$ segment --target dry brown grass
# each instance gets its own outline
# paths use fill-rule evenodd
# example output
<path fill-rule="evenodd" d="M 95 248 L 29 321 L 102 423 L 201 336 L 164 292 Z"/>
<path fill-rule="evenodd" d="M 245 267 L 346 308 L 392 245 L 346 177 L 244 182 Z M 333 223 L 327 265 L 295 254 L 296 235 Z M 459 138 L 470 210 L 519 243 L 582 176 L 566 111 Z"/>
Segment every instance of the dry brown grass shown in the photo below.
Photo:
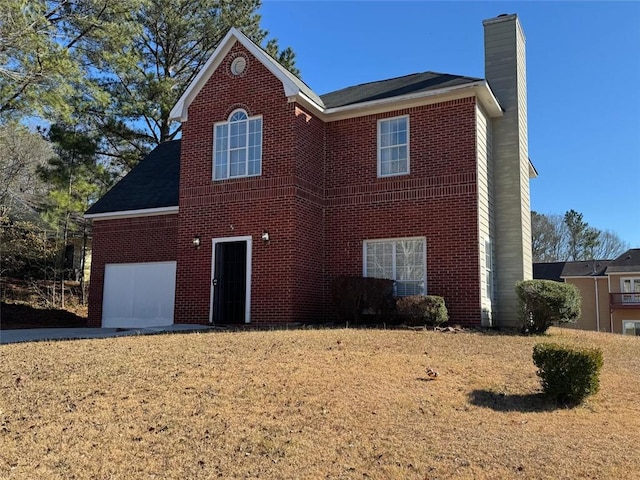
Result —
<path fill-rule="evenodd" d="M 9 345 L 1 347 L 0 406 L 0 478 L 66 478 L 301 478 L 414 478 L 418 479 L 455 478 L 640 478 L 640 339 L 554 329 L 551 341 L 602 347 L 605 357 L 601 392 L 576 409 L 558 409 L 542 400 L 531 357 L 532 346 L 542 338 L 487 334 L 365 330 L 331 330 L 193 334 Z M 425 371 L 428 366 L 440 372 L 437 380 L 430 380 Z"/>

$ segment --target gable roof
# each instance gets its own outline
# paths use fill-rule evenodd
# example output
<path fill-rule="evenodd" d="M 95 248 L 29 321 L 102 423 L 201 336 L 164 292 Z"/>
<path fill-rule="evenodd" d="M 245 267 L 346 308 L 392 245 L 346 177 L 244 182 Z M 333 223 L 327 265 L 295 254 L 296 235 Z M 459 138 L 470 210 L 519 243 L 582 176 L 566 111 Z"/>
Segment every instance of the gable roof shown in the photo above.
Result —
<path fill-rule="evenodd" d="M 210 57 L 184 92 L 170 113 L 170 120 L 184 121 L 188 120 L 188 108 L 236 42 L 240 43 L 278 79 L 282 82 L 285 96 L 291 101 L 295 101 L 313 110 L 321 117 L 327 119 L 336 119 L 372 113 L 363 111 L 365 108 L 383 111 L 409 106 L 408 102 L 433 102 L 475 95 L 484 106 L 490 117 L 498 117 L 502 115 L 502 109 L 485 79 L 430 72 L 420 73 L 353 86 L 319 96 L 305 83 L 294 75 L 236 28 L 231 28 Z"/>
<path fill-rule="evenodd" d="M 289 97 L 301 95 L 320 108 L 324 108 L 322 101 L 316 93 L 301 80 L 294 75 L 237 29 L 232 27 L 216 48 L 211 56 L 184 92 L 170 113 L 170 120 L 187 121 L 188 113 L 188 107 L 215 71 L 237 40 L 276 77 L 282 82 L 285 95 Z"/>
<path fill-rule="evenodd" d="M 416 93 L 473 83 L 482 81 L 484 79 L 439 73 L 430 72 L 417 73 L 385 80 L 377 81 L 349 87 L 325 94 L 320 97 L 327 108 L 335 108 L 365 102 L 379 100 Z"/>
<path fill-rule="evenodd" d="M 607 273 L 640 272 L 640 249 L 630 249 L 611 262 L 607 269 Z"/>
<path fill-rule="evenodd" d="M 178 204 L 180 159 L 180 140 L 174 140 L 159 145 L 101 198 L 88 209 L 85 215 L 86 218 L 98 218 L 108 216 L 122 216 L 142 210 L 147 210 L 163 212 L 173 209 L 177 212 Z"/>

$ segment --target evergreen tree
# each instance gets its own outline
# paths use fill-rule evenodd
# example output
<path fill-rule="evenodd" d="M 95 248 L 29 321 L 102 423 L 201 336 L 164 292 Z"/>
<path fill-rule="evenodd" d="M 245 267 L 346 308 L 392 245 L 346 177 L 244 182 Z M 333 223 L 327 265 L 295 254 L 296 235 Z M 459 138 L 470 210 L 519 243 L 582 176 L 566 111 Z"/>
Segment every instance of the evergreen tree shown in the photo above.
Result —
<path fill-rule="evenodd" d="M 45 216 L 52 226 L 66 230 L 75 228 L 71 221 L 75 219 L 80 219 L 89 206 L 101 196 L 113 184 L 113 176 L 100 161 L 98 154 L 98 140 L 93 136 L 77 127 L 73 127 L 62 124 L 53 124 L 48 133 L 48 138 L 52 143 L 56 155 L 50 158 L 47 165 L 39 169 L 40 177 L 49 184 L 50 188 L 47 199 Z"/>
<path fill-rule="evenodd" d="M 593 259 L 594 249 L 598 246 L 599 242 L 598 238 L 600 233 L 597 229 L 591 227 L 583 219 L 583 215 L 574 210 L 570 210 L 564 214 L 564 221 L 566 225 L 568 233 L 568 248 L 569 258 L 574 261 L 585 260 L 589 260 Z"/>
<path fill-rule="evenodd" d="M 0 0 L 0 122 L 9 118 L 20 118 L 26 115 L 38 115 L 50 120 L 59 119 L 69 119 L 77 106 L 70 99 L 77 97 L 79 91 L 84 91 L 97 99 L 101 97 L 85 80 L 86 73 L 77 49 L 79 42 L 94 32 L 110 32 L 119 22 L 108 21 L 124 9 L 121 0 Z"/>
<path fill-rule="evenodd" d="M 238 27 L 258 45 L 267 39 L 268 32 L 260 28 L 259 0 L 147 0 L 127 14 L 119 17 L 120 27 L 104 33 L 96 29 L 80 41 L 88 63 L 93 67 L 92 81 L 110 96 L 105 109 L 86 108 L 86 111 L 107 139 L 109 148 L 103 152 L 109 154 L 117 165 L 128 171 L 148 150 L 159 143 L 174 139 L 180 131 L 181 124 L 169 121 L 170 111 L 186 88 L 202 68 L 231 26 Z M 299 74 L 294 64 L 294 53 L 289 47 L 281 52 L 276 39 L 270 39 L 264 48 L 294 74 Z"/>

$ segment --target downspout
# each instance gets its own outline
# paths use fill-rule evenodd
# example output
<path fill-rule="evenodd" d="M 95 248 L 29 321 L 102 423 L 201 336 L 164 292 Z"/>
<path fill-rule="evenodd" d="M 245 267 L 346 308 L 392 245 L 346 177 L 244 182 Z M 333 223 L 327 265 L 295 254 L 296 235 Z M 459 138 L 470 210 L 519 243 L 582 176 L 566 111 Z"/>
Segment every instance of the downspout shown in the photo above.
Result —
<path fill-rule="evenodd" d="M 598 286 L 597 277 L 594 277 L 595 289 L 595 295 L 596 315 L 596 321 L 597 331 L 600 332 L 600 325 L 599 304 L 599 297 Z"/>

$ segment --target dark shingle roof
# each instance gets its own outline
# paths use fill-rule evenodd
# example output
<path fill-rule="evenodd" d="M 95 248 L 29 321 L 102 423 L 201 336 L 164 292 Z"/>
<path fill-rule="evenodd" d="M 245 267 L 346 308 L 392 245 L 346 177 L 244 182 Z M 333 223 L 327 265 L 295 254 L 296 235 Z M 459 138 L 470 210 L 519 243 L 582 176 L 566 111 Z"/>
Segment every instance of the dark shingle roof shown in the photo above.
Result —
<path fill-rule="evenodd" d="M 378 100 L 455 86 L 481 81 L 484 79 L 432 72 L 424 72 L 349 87 L 319 96 L 327 108 L 333 108 L 365 102 Z"/>
<path fill-rule="evenodd" d="M 175 140 L 161 144 L 135 166 L 132 170 L 93 205 L 89 209 L 86 213 L 93 214 L 117 212 L 144 209 L 178 206 L 179 174 L 181 140 Z"/>
<path fill-rule="evenodd" d="M 630 249 L 624 253 L 611 262 L 607 269 L 607 273 L 614 272 L 636 272 L 640 271 L 640 249 Z"/>
<path fill-rule="evenodd" d="M 566 262 L 562 272 L 562 277 L 583 277 L 604 276 L 608 266 L 611 262 L 611 260 L 591 260 L 587 261 L 574 261 Z"/>
<path fill-rule="evenodd" d="M 547 263 L 533 263 L 533 278 L 541 280 L 550 280 L 560 282 L 562 282 L 561 276 L 564 266 L 566 262 L 551 262 Z"/>

